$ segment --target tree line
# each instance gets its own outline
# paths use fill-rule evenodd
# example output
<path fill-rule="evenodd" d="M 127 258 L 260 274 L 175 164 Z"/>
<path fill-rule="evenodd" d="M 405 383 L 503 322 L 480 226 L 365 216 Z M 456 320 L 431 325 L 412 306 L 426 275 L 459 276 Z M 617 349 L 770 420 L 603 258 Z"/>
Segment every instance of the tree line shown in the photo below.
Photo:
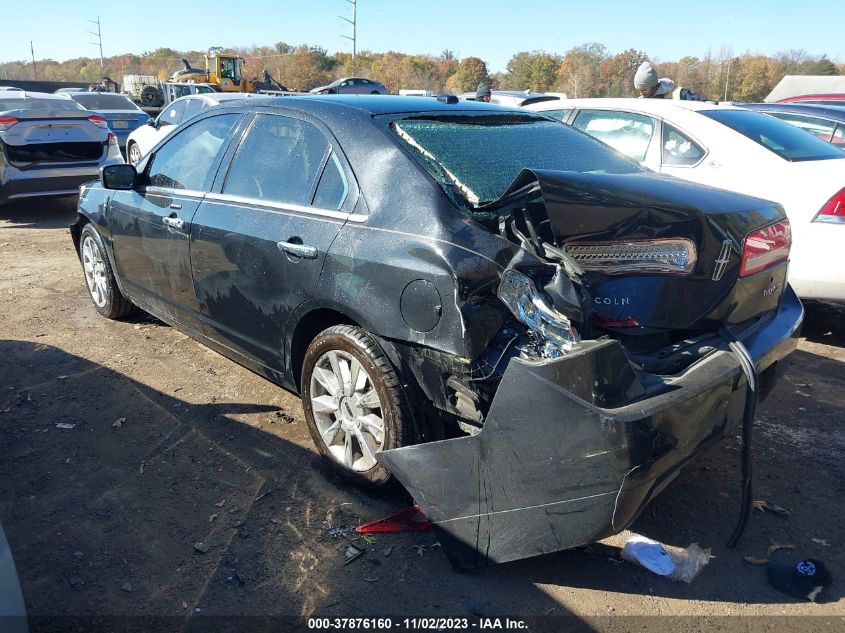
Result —
<path fill-rule="evenodd" d="M 446 49 L 439 55 L 413 55 L 392 51 L 381 53 L 365 51 L 354 56 L 343 52 L 331 54 L 321 47 L 278 42 L 273 46 L 236 47 L 231 49 L 245 58 L 247 73 L 259 78 L 265 70 L 289 89 L 305 91 L 343 76 L 365 76 L 382 82 L 394 93 L 403 88 L 432 90 L 436 93 L 474 91 L 479 83 L 491 83 L 496 89 L 564 92 L 570 97 L 608 97 L 635 96 L 632 79 L 638 65 L 649 57 L 647 51 L 631 49 L 613 55 L 601 43 L 586 43 L 559 54 L 542 51 L 523 51 L 512 55 L 505 72 L 491 73 L 485 60 L 472 56 L 460 58 L 452 51 Z M 659 74 L 712 100 L 761 101 L 785 75 L 845 75 L 845 64 L 836 64 L 825 55 L 813 56 L 800 49 L 788 50 L 769 56 L 747 52 L 738 56 L 724 48 L 716 55 L 707 53 L 704 57 L 686 56 L 677 61 L 652 60 L 658 65 Z M 107 76 L 119 82 L 125 74 L 154 75 L 163 80 L 182 67 L 181 58 L 189 59 L 192 66 L 203 67 L 203 51 L 178 51 L 167 47 L 150 52 L 105 57 L 102 70 L 99 58 L 82 57 L 61 62 L 47 59 L 34 62 L 16 61 L 0 64 L 0 77 L 11 79 L 33 79 L 76 82 L 86 86 Z"/>

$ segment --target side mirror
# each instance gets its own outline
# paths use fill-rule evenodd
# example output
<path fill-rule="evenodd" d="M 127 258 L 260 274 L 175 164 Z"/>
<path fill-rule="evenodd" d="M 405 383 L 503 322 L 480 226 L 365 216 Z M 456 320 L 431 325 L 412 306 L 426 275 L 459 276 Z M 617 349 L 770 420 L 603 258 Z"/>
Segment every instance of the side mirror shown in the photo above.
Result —
<path fill-rule="evenodd" d="M 150 118 L 146 121 L 146 125 L 153 127 L 156 127 L 156 120 L 152 118 Z"/>
<path fill-rule="evenodd" d="M 102 167 L 100 171 L 100 182 L 104 188 L 115 190 L 130 190 L 134 187 L 137 176 L 137 172 L 135 166 L 130 164 L 117 164 Z"/>

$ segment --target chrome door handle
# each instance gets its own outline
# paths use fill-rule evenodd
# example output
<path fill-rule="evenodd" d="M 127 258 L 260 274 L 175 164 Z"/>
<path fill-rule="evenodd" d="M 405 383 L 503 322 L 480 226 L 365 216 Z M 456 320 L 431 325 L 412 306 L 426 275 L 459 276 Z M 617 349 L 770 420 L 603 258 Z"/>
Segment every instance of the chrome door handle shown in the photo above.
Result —
<path fill-rule="evenodd" d="M 182 209 L 182 204 L 173 202 L 175 203 L 171 203 L 169 206 L 170 209 L 178 210 Z"/>
<path fill-rule="evenodd" d="M 180 218 L 170 217 L 163 217 L 162 221 L 167 227 L 178 230 L 183 230 L 184 226 L 184 220 Z"/>
<path fill-rule="evenodd" d="M 318 255 L 318 251 L 317 248 L 309 245 L 293 243 L 291 242 L 281 241 L 277 243 L 277 247 L 284 252 L 297 257 L 309 259 L 316 259 Z"/>

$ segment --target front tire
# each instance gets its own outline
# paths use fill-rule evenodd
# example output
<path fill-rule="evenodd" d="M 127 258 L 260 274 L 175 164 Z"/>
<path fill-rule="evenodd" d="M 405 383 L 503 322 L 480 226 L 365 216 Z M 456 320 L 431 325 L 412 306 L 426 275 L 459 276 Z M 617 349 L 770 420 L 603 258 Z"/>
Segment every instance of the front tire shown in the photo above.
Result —
<path fill-rule="evenodd" d="M 376 452 L 400 447 L 410 443 L 410 416 L 406 410 L 404 394 L 395 370 L 378 343 L 362 328 L 350 326 L 334 326 L 323 331 L 311 342 L 305 354 L 302 371 L 302 400 L 309 431 L 318 450 L 338 473 L 348 480 L 372 486 L 383 486 L 391 480 L 391 474 L 377 461 Z"/>
<path fill-rule="evenodd" d="M 137 143 L 131 142 L 127 147 L 127 159 L 130 164 L 136 165 L 140 162 L 142 155 Z"/>
<path fill-rule="evenodd" d="M 83 228 L 80 235 L 80 257 L 90 297 L 98 313 L 109 319 L 120 319 L 130 314 L 135 306 L 121 294 L 111 267 L 102 238 L 95 228 L 90 224 L 86 224 Z"/>

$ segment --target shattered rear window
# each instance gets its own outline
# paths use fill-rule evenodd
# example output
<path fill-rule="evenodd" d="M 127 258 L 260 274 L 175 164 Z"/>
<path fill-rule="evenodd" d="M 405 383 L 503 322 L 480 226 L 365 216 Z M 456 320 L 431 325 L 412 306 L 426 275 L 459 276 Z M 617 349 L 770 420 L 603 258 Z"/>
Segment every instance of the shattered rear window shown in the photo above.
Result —
<path fill-rule="evenodd" d="M 399 136 L 425 158 L 423 164 L 434 162 L 442 171 L 442 176 L 453 184 L 470 204 L 477 206 L 497 200 L 524 168 L 581 172 L 622 174 L 642 172 L 643 168 L 586 135 L 559 123 L 540 118 L 515 115 L 459 116 L 415 118 L 397 121 L 393 126 Z"/>

